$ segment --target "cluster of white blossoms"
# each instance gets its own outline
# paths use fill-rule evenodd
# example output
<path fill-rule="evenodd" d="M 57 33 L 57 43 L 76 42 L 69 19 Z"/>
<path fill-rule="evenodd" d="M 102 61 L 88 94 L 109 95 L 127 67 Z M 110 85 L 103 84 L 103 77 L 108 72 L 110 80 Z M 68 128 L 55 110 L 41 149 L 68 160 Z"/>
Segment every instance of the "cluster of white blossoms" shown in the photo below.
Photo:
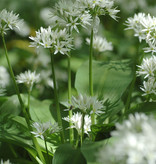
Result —
<path fill-rule="evenodd" d="M 68 53 L 72 48 L 73 47 L 72 42 L 73 39 L 72 38 L 68 33 L 66 29 L 61 30 L 55 29 L 57 30 L 51 30 L 53 29 L 49 26 L 50 27 L 46 28 L 41 27 L 40 30 L 36 31 L 36 36 L 34 37 L 29 37 L 32 41 L 30 47 L 35 47 L 39 48 L 40 46 L 46 48 L 51 49 L 54 53 L 55 54 L 59 53 L 68 55 Z"/>
<path fill-rule="evenodd" d="M 125 29 L 133 29 L 135 34 L 133 35 L 139 37 L 139 41 L 145 40 L 148 45 L 148 47 L 144 48 L 144 50 L 146 53 L 150 52 L 155 53 L 156 51 L 156 30 L 155 26 L 156 22 L 156 17 L 153 16 L 153 18 L 150 14 L 146 15 L 145 13 L 137 13 L 139 14 L 135 14 L 134 17 L 131 17 L 127 19 L 126 24 L 129 27 Z"/>
<path fill-rule="evenodd" d="M 107 41 L 106 38 L 104 38 L 100 36 L 94 36 L 93 41 L 93 48 L 98 52 L 112 51 L 113 49 L 112 43 Z M 86 41 L 89 46 L 90 44 L 90 39 L 88 38 L 86 38 Z"/>
<path fill-rule="evenodd" d="M 80 94 L 79 93 L 78 97 L 76 97 L 72 96 L 71 100 L 71 104 L 72 108 L 76 108 L 81 110 L 81 112 L 86 114 L 90 114 L 94 113 L 98 115 L 102 113 L 104 113 L 104 107 L 103 103 L 104 103 L 103 101 L 99 101 L 97 98 L 97 96 L 87 96 L 85 93 L 84 95 Z"/>
<path fill-rule="evenodd" d="M 141 90 L 145 92 L 144 93 L 143 96 L 150 95 L 148 96 L 152 96 L 151 99 L 155 94 L 156 96 L 156 56 L 152 55 L 154 56 L 152 56 L 149 58 L 145 58 L 140 66 L 138 66 L 139 70 L 137 71 L 137 75 L 140 76 L 144 76 L 145 81 L 143 83 L 143 87 L 141 87 Z"/>
<path fill-rule="evenodd" d="M 30 132 L 36 136 L 34 137 L 39 137 L 44 140 L 50 135 L 56 133 L 60 132 L 61 129 L 58 125 L 58 123 L 54 123 L 53 125 L 50 121 L 45 123 L 35 122 L 33 123 L 32 126 L 35 130 L 35 131 Z"/>
<path fill-rule="evenodd" d="M 93 24 L 98 24 L 93 26 L 98 26 L 99 22 L 99 20 L 97 17 L 100 15 L 104 15 L 109 14 L 112 18 L 116 19 L 116 14 L 120 11 L 115 9 L 113 0 L 80 0 L 76 1 L 68 0 L 60 0 L 55 6 L 52 11 L 51 16 L 55 25 L 66 27 L 67 28 L 68 26 L 71 32 L 72 32 L 73 29 L 79 32 L 79 27 L 84 27 L 92 25 Z M 94 21 L 93 18 L 95 15 L 96 19 Z"/>
<path fill-rule="evenodd" d="M 16 79 L 17 83 L 22 83 L 26 85 L 31 92 L 33 85 L 33 84 L 39 82 L 40 78 L 40 74 L 36 74 L 35 70 L 34 72 L 31 72 L 29 69 L 28 71 L 24 71 L 26 72 L 20 74 L 16 76 Z"/>
<path fill-rule="evenodd" d="M 7 34 L 5 33 L 9 30 L 14 30 L 15 28 L 19 29 L 21 25 L 22 21 L 23 20 L 19 19 L 19 15 L 18 14 L 14 14 L 13 11 L 9 12 L 5 9 L 3 9 L 0 13 L 0 33 L 3 34 Z"/>
<path fill-rule="evenodd" d="M 80 136 L 82 132 L 82 121 L 83 117 L 82 119 L 83 115 L 81 113 L 77 112 L 76 114 L 75 112 L 71 118 L 68 117 L 70 116 L 62 118 L 66 121 L 71 122 L 73 125 L 68 128 L 75 128 Z M 84 118 L 84 133 L 89 134 L 87 133 L 91 131 L 90 126 L 91 128 L 91 117 L 89 115 L 85 115 Z"/>
<path fill-rule="evenodd" d="M 112 132 L 111 134 L 115 141 L 111 144 L 105 145 L 99 152 L 98 157 L 102 163 L 113 164 L 155 164 L 156 162 L 156 142 L 155 138 L 156 134 L 155 127 L 156 129 L 156 121 L 153 117 L 142 114 L 136 113 L 135 115 L 131 115 L 129 116 L 129 120 L 124 121 L 122 124 L 116 124 L 116 131 Z"/>
<path fill-rule="evenodd" d="M 0 164 L 11 164 L 11 162 L 9 160 L 5 161 L 2 159 L 1 158 Z"/>
<path fill-rule="evenodd" d="M 4 66 L 0 66 L 0 86 L 5 87 L 9 85 L 10 81 L 10 76 L 7 70 Z"/>

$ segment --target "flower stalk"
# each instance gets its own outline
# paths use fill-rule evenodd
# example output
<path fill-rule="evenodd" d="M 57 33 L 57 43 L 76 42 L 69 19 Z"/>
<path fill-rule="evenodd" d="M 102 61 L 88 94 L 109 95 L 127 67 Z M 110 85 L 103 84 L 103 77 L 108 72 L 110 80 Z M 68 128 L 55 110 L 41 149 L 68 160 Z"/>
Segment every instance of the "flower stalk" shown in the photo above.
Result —
<path fill-rule="evenodd" d="M 22 110 L 24 116 L 27 124 L 30 131 L 32 130 L 30 123 L 29 117 L 27 111 L 26 113 L 26 108 L 21 97 L 18 86 L 16 82 L 14 73 L 11 65 L 10 62 L 8 55 L 7 49 L 4 36 L 4 33 L 1 33 L 2 37 L 3 44 L 4 46 L 5 54 L 9 69 L 11 77 L 13 81 L 14 86 L 16 91 L 16 93 L 18 97 L 18 99 L 20 103 Z M 31 137 L 34 145 L 38 154 L 40 159 L 41 159 L 44 164 L 45 162 L 45 160 L 42 153 L 39 145 L 35 137 L 31 134 Z"/>
<path fill-rule="evenodd" d="M 72 96 L 71 91 L 71 57 L 69 53 L 68 60 L 68 103 L 71 104 L 71 94 Z M 70 128 L 69 131 L 70 135 L 69 133 L 70 139 L 70 143 L 72 144 L 74 140 L 74 132 L 73 128 Z M 72 115 L 72 110 L 69 110 L 69 116 L 70 120 L 71 120 L 71 118 L 73 114 Z M 69 120 L 69 127 L 71 127 L 73 125 L 71 121 L 70 122 Z"/>
<path fill-rule="evenodd" d="M 55 100 L 56 104 L 57 116 L 58 125 L 61 127 L 62 131 L 60 132 L 61 136 L 61 140 L 63 144 L 64 142 L 64 134 L 62 122 L 62 118 L 61 115 L 59 102 L 57 90 L 56 83 L 55 71 L 54 64 L 54 55 L 52 51 L 53 50 L 50 50 L 51 60 L 52 75 L 53 77 L 54 91 Z"/>

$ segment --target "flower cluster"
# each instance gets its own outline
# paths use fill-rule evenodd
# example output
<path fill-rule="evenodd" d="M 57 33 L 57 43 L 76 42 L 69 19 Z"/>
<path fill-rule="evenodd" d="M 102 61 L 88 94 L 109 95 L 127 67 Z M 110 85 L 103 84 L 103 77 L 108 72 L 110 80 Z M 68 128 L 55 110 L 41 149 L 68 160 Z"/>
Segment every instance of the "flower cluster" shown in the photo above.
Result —
<path fill-rule="evenodd" d="M 20 27 L 22 22 L 23 21 L 19 19 L 19 15 L 17 13 L 17 15 L 12 12 L 14 11 L 9 12 L 5 9 L 3 9 L 0 13 L 0 30 L 1 34 L 7 34 L 5 33 L 9 30 L 14 30 L 15 28 L 20 29 Z"/>
<path fill-rule="evenodd" d="M 9 85 L 10 81 L 10 76 L 7 70 L 4 66 L 0 66 L 0 86 L 5 87 Z"/>
<path fill-rule="evenodd" d="M 11 162 L 9 160 L 5 161 L 4 162 L 1 158 L 0 164 L 11 164 Z"/>
<path fill-rule="evenodd" d="M 54 52 L 54 54 L 60 53 L 63 54 L 68 54 L 72 48 L 72 39 L 70 35 L 68 34 L 66 29 L 61 30 L 55 29 L 57 30 L 52 30 L 50 26 L 47 28 L 45 28 L 41 27 L 40 30 L 36 31 L 36 36 L 34 37 L 29 37 L 33 42 L 32 41 L 30 47 L 35 47 L 39 48 L 40 46 L 45 48 L 52 49 Z"/>
<path fill-rule="evenodd" d="M 124 121 L 122 124 L 116 124 L 116 131 L 112 132 L 111 134 L 115 140 L 115 142 L 110 145 L 106 146 L 100 150 L 99 155 L 100 160 L 104 163 L 115 164 L 121 163 L 122 164 L 154 164 L 156 160 L 156 142 L 155 138 L 156 134 L 155 130 L 156 126 L 156 121 L 153 117 L 149 117 L 144 114 L 142 114 L 136 113 L 134 116 L 132 115 L 129 116 L 129 120 Z"/>
<path fill-rule="evenodd" d="M 134 17 L 131 17 L 127 19 L 126 24 L 129 27 L 126 29 L 133 29 L 135 34 L 133 35 L 139 37 L 139 41 L 145 40 L 148 45 L 148 47 L 144 48 L 144 50 L 146 53 L 150 52 L 155 53 L 156 51 L 156 29 L 155 27 L 156 17 L 153 16 L 153 18 L 150 14 L 146 15 L 145 13 L 137 13 L 139 14 L 135 14 Z"/>
<path fill-rule="evenodd" d="M 60 132 L 61 128 L 57 125 L 59 124 L 57 123 L 52 124 L 50 121 L 45 123 L 36 122 L 32 124 L 32 127 L 37 131 L 35 131 L 30 132 L 36 136 L 34 137 L 39 137 L 44 140 L 50 135 L 56 133 Z"/>
<path fill-rule="evenodd" d="M 116 14 L 120 11 L 113 7 L 114 5 L 114 4 L 113 0 L 82 0 L 74 1 L 74 2 L 71 0 L 62 0 L 57 3 L 52 11 L 52 18 L 54 23 L 53 24 L 60 26 L 69 27 L 71 33 L 74 28 L 78 33 L 79 31 L 79 27 L 84 27 L 92 25 L 92 21 L 93 22 L 96 24 L 99 24 L 94 20 L 98 20 L 99 23 L 99 19 L 96 18 L 100 15 L 102 15 L 109 14 L 112 18 L 116 19 Z M 95 17 L 96 19 L 93 18 Z"/>
<path fill-rule="evenodd" d="M 142 94 L 145 96 L 146 95 L 151 95 L 149 96 L 156 95 L 156 56 L 153 55 L 152 57 L 143 59 L 143 61 L 141 65 L 137 67 L 140 69 L 137 72 L 138 76 L 142 76 L 140 75 L 144 76 L 144 79 L 147 80 L 143 82 L 143 87 L 141 87 L 141 91 L 142 90 L 146 93 Z"/>
<path fill-rule="evenodd" d="M 68 117 L 70 116 L 62 118 L 66 121 L 71 122 L 73 125 L 68 128 L 75 128 L 80 136 L 82 132 L 82 116 L 83 118 L 82 114 L 77 112 L 76 114 L 75 112 L 71 118 Z M 89 115 L 85 115 L 84 118 L 84 133 L 89 134 L 87 133 L 91 131 L 90 126 L 91 128 L 91 117 Z"/>
<path fill-rule="evenodd" d="M 28 71 L 24 71 L 26 72 L 19 74 L 21 75 L 17 75 L 16 80 L 17 78 L 17 83 L 24 83 L 29 89 L 31 92 L 34 83 L 37 83 L 39 80 L 40 74 L 36 74 L 35 70 L 34 72 L 31 72 L 29 69 Z"/>
<path fill-rule="evenodd" d="M 110 51 L 114 49 L 113 48 L 112 43 L 107 41 L 106 38 L 104 38 L 100 36 L 94 36 L 93 41 L 93 48 L 98 52 Z M 86 41 L 89 46 L 90 43 L 90 39 L 88 38 L 86 38 Z"/>

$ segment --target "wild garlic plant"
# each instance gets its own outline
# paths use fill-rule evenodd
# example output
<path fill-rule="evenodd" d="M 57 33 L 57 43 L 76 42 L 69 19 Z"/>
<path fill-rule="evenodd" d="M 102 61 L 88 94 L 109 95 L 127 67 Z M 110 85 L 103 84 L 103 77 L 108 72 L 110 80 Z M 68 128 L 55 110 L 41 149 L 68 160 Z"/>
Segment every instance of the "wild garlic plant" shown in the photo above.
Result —
<path fill-rule="evenodd" d="M 131 29 L 134 30 L 134 36 L 138 37 L 140 42 L 142 42 L 144 39 L 148 46 L 144 49 L 145 54 L 146 53 L 152 53 L 152 56 L 148 58 L 143 58 L 143 61 L 139 62 L 137 66 L 138 68 L 137 75 L 140 76 L 144 76 L 145 81 L 143 81 L 143 87 L 140 87 L 140 89 L 144 92 L 143 96 L 147 96 L 147 100 L 155 100 L 156 90 L 156 67 L 155 69 L 156 61 L 155 53 L 156 51 L 156 47 L 155 32 L 156 34 L 155 25 L 156 17 L 153 16 L 153 18 L 150 14 L 146 15 L 145 13 L 137 13 L 139 14 L 135 14 L 134 17 L 131 17 L 127 19 L 126 24 L 128 26 L 127 29 Z"/>

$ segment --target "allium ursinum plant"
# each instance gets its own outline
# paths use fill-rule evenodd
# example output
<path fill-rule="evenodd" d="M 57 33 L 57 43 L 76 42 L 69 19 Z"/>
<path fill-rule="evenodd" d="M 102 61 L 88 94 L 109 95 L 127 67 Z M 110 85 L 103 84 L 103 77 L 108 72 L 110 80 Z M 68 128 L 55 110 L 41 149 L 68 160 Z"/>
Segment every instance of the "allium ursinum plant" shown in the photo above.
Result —
<path fill-rule="evenodd" d="M 4 87 L 8 86 L 10 82 L 10 76 L 7 70 L 4 66 L 0 66 L 0 85 Z"/>
<path fill-rule="evenodd" d="M 59 126 L 62 127 L 62 121 L 60 109 L 59 100 L 56 86 L 56 82 L 54 64 L 54 57 L 53 55 L 60 53 L 64 55 L 64 54 L 67 55 L 69 54 L 73 46 L 72 44 L 72 40 L 73 40 L 71 36 L 64 27 L 63 31 L 62 29 L 58 29 L 54 30 L 49 26 L 50 27 L 46 28 L 41 27 L 40 30 L 36 31 L 36 36 L 34 37 L 28 37 L 33 41 L 30 46 L 33 47 L 37 47 L 35 48 L 42 47 L 48 49 L 49 49 L 51 56 L 52 75 L 53 76 L 54 92 L 56 105 L 57 111 L 57 117 Z M 61 131 L 61 139 L 63 143 L 64 141 L 64 133 L 65 132 Z"/>
<path fill-rule="evenodd" d="M 10 161 L 10 160 L 5 161 L 2 159 L 1 158 L 0 164 L 12 164 Z"/>
<path fill-rule="evenodd" d="M 97 158 L 102 162 L 100 163 L 115 164 L 154 164 L 156 160 L 156 142 L 155 138 L 156 134 L 155 127 L 156 129 L 156 120 L 152 117 L 141 113 L 137 113 L 134 115 L 130 115 L 128 120 L 122 122 L 124 123 L 121 124 L 117 123 L 116 126 L 116 130 L 111 133 L 112 137 L 115 141 L 110 144 L 106 145 L 102 148 L 100 150 Z"/>
<path fill-rule="evenodd" d="M 46 150 L 48 157 L 48 163 L 51 163 L 49 158 L 49 154 L 47 145 L 47 141 L 48 137 L 50 137 L 52 134 L 57 133 L 61 131 L 61 129 L 58 125 L 58 123 L 54 123 L 53 125 L 50 121 L 45 123 L 35 122 L 33 123 L 32 126 L 35 130 L 36 131 L 31 131 L 32 134 L 36 136 L 34 137 L 39 137 L 43 140 L 44 140 Z"/>
<path fill-rule="evenodd" d="M 34 83 L 35 83 L 39 82 L 40 78 L 40 74 L 36 74 L 35 70 L 34 72 L 32 72 L 29 70 L 27 71 L 23 72 L 25 73 L 20 73 L 20 74 L 16 76 L 17 82 L 18 83 L 20 84 L 21 83 L 25 84 L 27 86 L 28 90 L 32 91 L 32 90 Z"/>
<path fill-rule="evenodd" d="M 100 36 L 94 36 L 93 39 L 93 48 L 96 52 L 101 53 L 99 52 L 112 51 L 113 49 L 112 43 L 107 41 L 106 38 L 104 38 Z M 89 46 L 90 44 L 90 39 L 88 38 L 86 38 L 86 42 Z"/>
<path fill-rule="evenodd" d="M 7 31 L 12 30 L 14 30 L 16 28 L 20 29 L 20 28 L 22 21 L 23 20 L 19 19 L 19 15 L 18 14 L 14 14 L 13 11 L 9 12 L 5 9 L 3 9 L 0 13 L 0 31 L 1 35 L 3 34 L 7 34 Z"/>
<path fill-rule="evenodd" d="M 25 120 L 29 129 L 30 132 L 32 128 L 30 124 L 29 115 L 26 110 L 26 108 L 21 96 L 19 90 L 15 77 L 10 61 L 8 54 L 4 35 L 7 34 L 7 31 L 12 30 L 16 29 L 15 28 L 20 30 L 20 25 L 22 21 L 22 20 L 19 19 L 18 14 L 17 15 L 12 12 L 14 11 L 9 12 L 5 9 L 0 12 L 0 34 L 2 37 L 3 44 L 4 46 L 5 54 L 9 69 L 10 73 L 14 86 L 19 102 L 21 106 L 22 111 L 25 118 Z M 31 138 L 35 147 L 40 160 L 44 163 L 45 163 L 45 160 L 40 148 L 38 142 L 34 136 L 32 135 L 31 134 Z"/>
<path fill-rule="evenodd" d="M 142 64 L 137 66 L 139 67 L 137 68 L 139 68 L 137 72 L 138 76 L 143 76 L 144 78 L 143 87 L 140 87 L 143 92 L 144 92 L 143 96 L 148 96 L 149 101 L 151 99 L 153 99 L 154 101 L 156 94 L 156 55 L 155 57 L 154 55 L 149 58 L 144 58 Z"/>
<path fill-rule="evenodd" d="M 76 148 L 78 145 L 79 139 L 79 135 L 81 139 L 81 145 L 83 141 L 84 133 L 85 133 L 89 135 L 88 131 L 89 132 L 91 131 L 90 126 L 91 128 L 91 117 L 89 115 L 85 115 L 81 113 L 77 112 L 78 113 L 73 113 L 72 117 L 65 117 L 63 118 L 64 120 L 72 123 L 72 126 L 68 127 L 70 128 L 74 128 L 76 129 L 78 133 L 78 137 L 76 143 Z"/>
<path fill-rule="evenodd" d="M 139 14 L 135 14 L 134 17 L 131 17 L 127 19 L 126 24 L 128 26 L 127 29 L 133 29 L 134 31 L 134 36 L 138 37 L 140 42 L 143 40 L 145 40 L 148 45 L 148 47 L 144 48 L 144 51 L 145 53 L 152 52 L 152 54 L 156 52 L 156 29 L 155 27 L 156 17 L 153 16 L 153 18 L 150 14 L 146 15 L 145 13 L 137 13 Z"/>

